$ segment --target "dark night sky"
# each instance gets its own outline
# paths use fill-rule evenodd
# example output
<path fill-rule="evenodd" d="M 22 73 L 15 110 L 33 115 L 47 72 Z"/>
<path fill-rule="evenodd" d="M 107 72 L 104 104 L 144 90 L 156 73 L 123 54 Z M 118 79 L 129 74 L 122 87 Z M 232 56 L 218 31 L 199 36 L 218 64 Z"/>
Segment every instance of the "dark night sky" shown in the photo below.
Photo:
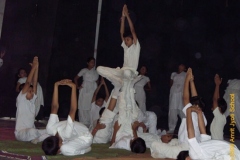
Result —
<path fill-rule="evenodd" d="M 156 110 L 151 106 L 156 105 L 160 106 L 162 110 L 167 112 L 168 107 L 169 83 L 171 72 L 176 71 L 178 64 L 183 63 L 193 68 L 196 84 L 199 94 L 203 96 L 210 109 L 214 86 L 213 79 L 215 73 L 219 73 L 223 78 L 223 84 L 221 88 L 221 94 L 223 94 L 228 79 L 240 78 L 240 1 L 236 0 L 103 0 L 102 8 L 97 61 L 97 66 L 121 67 L 123 62 L 123 51 L 119 32 L 121 12 L 123 4 L 126 3 L 130 11 L 141 46 L 141 53 L 139 65 L 148 65 L 148 73 L 153 87 L 153 91 L 147 94 L 147 108 L 151 110 Z M 2 41 L 9 45 L 5 62 L 9 64 L 0 69 L 1 83 L 3 79 L 10 79 L 8 85 L 12 85 L 14 81 L 14 75 L 19 67 L 25 66 L 35 53 L 39 56 L 42 63 L 42 69 L 39 79 L 45 93 L 45 106 L 49 109 L 51 98 L 53 82 L 63 78 L 69 78 L 73 79 L 80 69 L 86 66 L 86 58 L 93 55 L 98 0 L 50 0 L 47 2 L 31 1 L 21 4 L 14 0 L 6 3 L 6 9 L 3 25 Z M 1 98 L 0 103 L 2 107 L 10 96 L 12 91 L 1 85 Z M 36 9 L 35 3 L 39 3 Z M 22 58 L 24 61 L 17 61 Z M 109 88 L 113 87 L 108 83 Z"/>

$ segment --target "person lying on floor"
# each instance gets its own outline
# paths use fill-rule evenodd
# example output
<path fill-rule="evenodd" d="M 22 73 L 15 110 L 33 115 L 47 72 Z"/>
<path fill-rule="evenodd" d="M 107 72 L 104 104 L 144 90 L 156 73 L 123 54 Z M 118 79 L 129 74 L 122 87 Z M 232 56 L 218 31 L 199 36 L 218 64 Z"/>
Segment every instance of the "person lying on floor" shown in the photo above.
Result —
<path fill-rule="evenodd" d="M 77 109 L 77 105 L 76 86 L 71 80 L 66 79 L 56 82 L 54 85 L 54 90 L 53 95 L 51 112 L 49 120 L 46 129 L 47 129 L 47 133 L 51 135 L 51 136 L 45 139 L 42 144 L 42 148 L 45 154 L 47 155 L 51 155 L 62 154 L 68 156 L 79 155 L 84 154 L 90 151 L 91 151 L 92 137 L 93 139 L 92 134 L 91 134 L 86 126 L 79 122 L 74 121 L 75 119 L 75 114 Z M 59 121 L 58 115 L 57 115 L 59 107 L 58 96 L 58 87 L 60 86 L 68 86 L 72 89 L 71 92 L 71 102 L 70 111 L 67 120 L 63 121 Z"/>
<path fill-rule="evenodd" d="M 240 160 L 240 152 L 238 148 L 232 142 L 232 144 L 228 142 L 220 140 L 211 140 L 211 136 L 210 136 L 206 134 L 206 130 L 203 118 L 202 110 L 197 106 L 192 106 L 187 109 L 187 129 L 188 135 L 189 151 L 184 151 L 180 152 L 177 158 L 179 160 L 189 160 L 193 159 L 204 160 L 210 160 L 216 159 L 229 160 L 231 159 Z M 195 136 L 194 125 L 193 127 L 194 124 L 192 120 L 192 112 L 194 112 L 198 114 L 198 125 L 201 135 L 201 140 L 202 141 L 198 142 Z"/>

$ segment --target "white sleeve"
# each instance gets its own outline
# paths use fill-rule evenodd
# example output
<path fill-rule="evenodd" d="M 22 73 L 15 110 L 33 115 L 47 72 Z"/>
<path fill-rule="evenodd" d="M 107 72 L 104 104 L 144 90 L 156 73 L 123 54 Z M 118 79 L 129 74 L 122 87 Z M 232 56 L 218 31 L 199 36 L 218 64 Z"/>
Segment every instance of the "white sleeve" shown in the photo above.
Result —
<path fill-rule="evenodd" d="M 186 116 L 186 110 L 193 105 L 190 103 L 189 103 L 182 109 L 184 110 L 182 110 L 185 116 Z"/>
<path fill-rule="evenodd" d="M 47 133 L 50 135 L 55 136 L 57 132 L 57 128 L 53 126 L 60 121 L 59 120 L 59 119 L 57 114 L 50 114 L 50 115 L 47 126 L 46 127 Z"/>
<path fill-rule="evenodd" d="M 146 82 L 149 82 L 150 80 L 150 78 L 148 77 L 146 77 Z"/>
<path fill-rule="evenodd" d="M 60 131 L 62 132 L 57 132 L 60 134 L 60 138 L 61 136 L 63 140 L 66 139 L 71 138 L 73 132 L 74 126 L 74 124 L 70 116 L 68 115 L 67 121 L 66 125 L 63 130 Z"/>
<path fill-rule="evenodd" d="M 80 71 L 77 75 L 77 76 L 81 77 L 82 76 L 86 73 L 86 69 L 85 68 L 81 70 Z"/>
<path fill-rule="evenodd" d="M 3 59 L 0 58 L 0 68 L 3 64 Z"/>
<path fill-rule="evenodd" d="M 173 80 L 173 78 L 176 73 L 177 72 L 173 72 L 171 75 L 170 79 Z"/>
<path fill-rule="evenodd" d="M 121 46 L 122 46 L 124 50 L 128 48 L 123 40 Z"/>

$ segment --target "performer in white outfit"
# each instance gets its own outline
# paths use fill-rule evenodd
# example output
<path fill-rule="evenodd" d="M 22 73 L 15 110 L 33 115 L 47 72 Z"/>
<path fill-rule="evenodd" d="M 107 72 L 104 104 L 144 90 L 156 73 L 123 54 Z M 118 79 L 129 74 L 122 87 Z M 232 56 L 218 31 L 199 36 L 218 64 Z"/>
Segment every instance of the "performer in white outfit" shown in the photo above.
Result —
<path fill-rule="evenodd" d="M 95 91 L 93 95 L 90 114 L 91 119 L 90 119 L 91 121 L 89 129 L 90 131 L 96 126 L 93 126 L 95 121 L 96 121 L 100 118 L 99 113 L 99 112 L 102 108 L 106 106 L 106 102 L 108 101 L 109 97 L 109 92 L 106 84 L 105 83 L 104 79 L 102 76 L 101 81 L 99 85 Z M 105 99 L 102 97 L 98 95 L 98 93 L 100 89 L 103 85 L 104 86 L 105 92 Z"/>
<path fill-rule="evenodd" d="M 174 72 L 171 74 L 170 87 L 171 85 L 169 100 L 169 109 L 168 120 L 169 132 L 171 132 L 173 133 L 177 123 L 178 119 L 178 115 L 179 115 L 181 119 L 183 117 L 182 113 L 183 105 L 182 99 L 184 82 L 186 74 L 185 69 L 185 65 L 181 64 L 178 68 L 178 73 Z"/>
<path fill-rule="evenodd" d="M 212 122 L 210 127 L 211 135 L 212 139 L 219 140 L 224 140 L 224 136 L 223 138 L 224 132 L 223 134 L 224 127 L 226 123 L 226 118 L 224 114 L 227 108 L 227 104 L 225 100 L 222 98 L 220 98 L 219 92 L 220 84 L 222 83 L 222 79 L 220 78 L 218 74 L 216 74 L 214 78 L 215 85 L 215 89 L 213 97 L 213 106 L 212 111 L 213 109 L 214 118 Z"/>
<path fill-rule="evenodd" d="M 34 103 L 37 97 L 36 95 L 37 91 L 38 71 L 39 62 L 38 61 L 38 57 L 34 57 L 31 70 L 24 85 L 17 98 L 17 104 L 16 102 L 17 110 L 16 115 L 15 136 L 17 140 L 22 141 L 31 141 L 37 139 L 38 143 L 39 142 L 43 140 L 47 137 L 45 128 L 44 130 L 40 130 L 36 129 L 34 124 L 35 116 L 35 107 Z"/>
<path fill-rule="evenodd" d="M 37 85 L 37 97 L 35 103 L 35 117 L 37 116 L 42 105 L 43 108 L 44 104 L 44 100 L 42 88 L 40 84 L 38 82 Z M 21 68 L 20 68 L 18 72 L 18 76 L 19 78 L 17 82 L 16 89 L 17 92 L 19 92 L 21 87 L 22 87 L 21 85 L 25 83 L 27 79 L 27 74 L 25 69 Z"/>
<path fill-rule="evenodd" d="M 0 57 L 0 68 L 3 64 L 3 58 L 6 52 L 4 49 L 2 52 L 1 50 Z"/>
<path fill-rule="evenodd" d="M 194 159 L 203 160 L 212 160 L 216 159 L 229 160 L 231 159 L 240 160 L 240 152 L 238 148 L 233 143 L 231 144 L 228 142 L 220 140 L 211 140 L 211 137 L 206 134 L 206 130 L 204 122 L 204 120 L 201 108 L 197 106 L 192 106 L 187 109 L 187 117 L 186 115 L 187 121 L 188 142 L 189 144 L 189 155 L 188 157 L 188 152 L 180 152 L 180 153 L 177 159 L 180 160 L 190 159 L 196 160 Z M 192 118 L 192 112 L 193 112 L 197 113 L 199 128 L 201 134 L 200 138 L 200 142 L 196 139 L 194 130 L 195 128 Z M 188 103 L 185 100 L 184 104 Z"/>
<path fill-rule="evenodd" d="M 130 93 L 129 88 L 130 82 L 128 81 L 133 79 L 137 76 L 138 72 L 135 70 L 137 70 L 140 52 L 140 45 L 132 22 L 128 13 L 128 10 L 126 4 L 125 7 L 122 13 L 121 24 L 120 30 L 120 34 L 122 41 L 122 46 L 124 50 L 124 60 L 123 67 L 120 69 L 119 67 L 115 69 L 112 68 L 99 66 L 97 69 L 98 73 L 102 76 L 108 79 L 108 80 L 113 79 L 122 83 L 122 81 L 127 84 L 123 85 L 123 89 L 122 90 L 128 89 L 128 92 L 126 92 L 125 98 L 128 99 L 127 103 L 130 103 L 129 94 Z M 124 32 L 125 20 L 126 17 L 130 28 L 130 32 Z M 129 105 L 131 104 L 126 104 Z"/>
<path fill-rule="evenodd" d="M 147 74 L 147 70 L 146 66 L 142 66 L 140 69 L 140 74 L 142 79 L 135 83 L 134 88 L 136 93 L 135 94 L 135 99 L 137 102 L 139 107 L 144 114 L 146 110 L 146 96 L 144 88 L 147 83 L 147 87 L 146 90 L 151 90 L 151 85 L 149 77 L 145 76 L 146 72 Z"/>
<path fill-rule="evenodd" d="M 47 133 L 53 136 L 51 136 L 44 140 L 42 144 L 42 148 L 46 155 L 55 155 L 58 153 L 69 156 L 78 155 L 80 155 L 88 152 L 91 151 L 92 135 L 89 131 L 87 127 L 81 123 L 75 121 L 75 115 L 77 110 L 77 106 L 76 85 L 70 80 L 67 79 L 56 82 L 54 85 L 54 89 L 52 103 L 52 107 L 50 117 L 46 129 L 47 127 Z M 72 89 L 71 94 L 71 103 L 70 110 L 67 121 L 60 121 L 59 123 L 59 119 L 57 113 L 59 108 L 58 95 L 58 87 L 62 85 L 67 86 L 68 86 Z"/>
<path fill-rule="evenodd" d="M 116 84 L 114 80 L 112 80 L 114 87 L 114 88 L 106 105 L 106 108 L 100 118 L 96 126 L 92 131 L 93 139 L 93 143 L 108 143 L 111 139 L 111 137 L 113 133 L 113 125 L 115 121 L 116 115 L 118 113 L 117 98 L 119 94 L 119 91 L 122 86 L 122 84 L 117 82 L 116 80 Z"/>
<path fill-rule="evenodd" d="M 192 74 L 192 70 L 190 67 L 187 72 L 187 76 L 184 83 L 183 96 L 183 103 L 185 106 L 182 111 L 185 117 L 183 118 L 182 119 L 181 125 L 180 125 L 178 133 L 178 137 L 179 143 L 188 143 L 187 128 L 186 115 L 186 111 L 189 107 L 193 106 L 197 106 L 201 108 L 204 108 L 205 106 L 200 97 L 198 96 L 194 81 L 194 78 Z M 201 137 L 200 136 L 200 132 L 198 126 L 198 120 L 197 115 L 194 111 L 192 114 L 192 120 L 194 124 L 195 128 L 195 135 L 196 139 L 200 142 Z M 202 113 L 203 115 L 205 125 L 207 125 L 207 121 L 205 117 L 204 113 Z M 192 96 L 190 100 L 189 96 L 190 97 L 189 89 L 189 85 L 190 83 L 191 96 Z"/>
<path fill-rule="evenodd" d="M 90 118 L 91 102 L 95 89 L 96 91 L 97 85 L 96 81 L 97 81 L 99 76 L 95 69 L 94 68 L 95 64 L 95 60 L 93 57 L 89 57 L 87 61 L 87 68 L 82 69 L 77 75 L 74 79 L 74 81 L 76 85 L 79 90 L 78 105 L 78 111 L 79 121 L 89 127 L 90 125 Z M 78 83 L 78 79 L 81 77 L 83 77 L 83 81 L 81 85 L 79 87 Z"/>
<path fill-rule="evenodd" d="M 228 86 L 225 91 L 225 93 L 223 97 L 226 101 L 228 106 L 226 111 L 225 114 L 226 117 L 230 115 L 234 120 L 236 122 L 235 124 L 239 132 L 240 132 L 240 80 L 238 79 L 234 79 L 232 80 L 228 80 Z M 234 127 L 232 124 L 231 127 Z"/>

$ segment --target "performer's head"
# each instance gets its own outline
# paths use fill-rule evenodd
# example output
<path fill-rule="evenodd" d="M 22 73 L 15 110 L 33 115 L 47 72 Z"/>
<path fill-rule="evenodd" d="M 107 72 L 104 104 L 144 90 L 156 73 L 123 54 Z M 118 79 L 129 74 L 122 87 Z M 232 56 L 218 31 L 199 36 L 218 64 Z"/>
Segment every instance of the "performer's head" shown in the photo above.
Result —
<path fill-rule="evenodd" d="M 227 108 L 227 104 L 225 100 L 223 98 L 219 98 L 217 102 L 218 103 L 218 107 L 221 113 L 224 114 Z"/>
<path fill-rule="evenodd" d="M 191 158 L 189 156 L 189 151 L 182 151 L 178 154 L 177 159 L 178 160 L 191 160 Z"/>
<path fill-rule="evenodd" d="M 132 152 L 137 153 L 145 153 L 146 149 L 146 145 L 145 141 L 141 138 L 138 137 L 138 138 L 133 139 L 130 143 L 130 147 Z"/>
<path fill-rule="evenodd" d="M 95 58 L 93 57 L 89 57 L 87 60 L 87 65 L 89 69 L 92 69 L 95 65 Z"/>
<path fill-rule="evenodd" d="M 99 107 L 103 107 L 102 106 L 104 103 L 105 98 L 102 94 L 98 94 L 96 98 L 95 104 Z"/>
<path fill-rule="evenodd" d="M 139 72 L 142 76 L 143 75 L 147 74 L 148 69 L 147 68 L 145 65 L 142 65 Z"/>
<path fill-rule="evenodd" d="M 161 141 L 164 143 L 168 143 L 173 139 L 173 135 L 171 134 L 165 134 L 167 135 L 162 135 L 161 137 Z"/>
<path fill-rule="evenodd" d="M 203 111 L 205 107 L 205 104 L 200 96 L 194 96 L 190 98 L 190 102 L 194 107 L 194 105 L 200 107 Z"/>
<path fill-rule="evenodd" d="M 60 148 L 59 137 L 57 136 L 51 136 L 47 138 L 43 141 L 42 145 L 42 149 L 46 155 L 55 155 L 59 152 Z"/>
<path fill-rule="evenodd" d="M 125 31 L 123 35 L 124 41 L 126 45 L 126 46 L 130 47 L 133 43 L 133 37 L 131 32 L 129 31 Z"/>
<path fill-rule="evenodd" d="M 180 73 L 186 71 L 186 66 L 184 64 L 180 64 L 178 67 L 178 73 Z"/>

